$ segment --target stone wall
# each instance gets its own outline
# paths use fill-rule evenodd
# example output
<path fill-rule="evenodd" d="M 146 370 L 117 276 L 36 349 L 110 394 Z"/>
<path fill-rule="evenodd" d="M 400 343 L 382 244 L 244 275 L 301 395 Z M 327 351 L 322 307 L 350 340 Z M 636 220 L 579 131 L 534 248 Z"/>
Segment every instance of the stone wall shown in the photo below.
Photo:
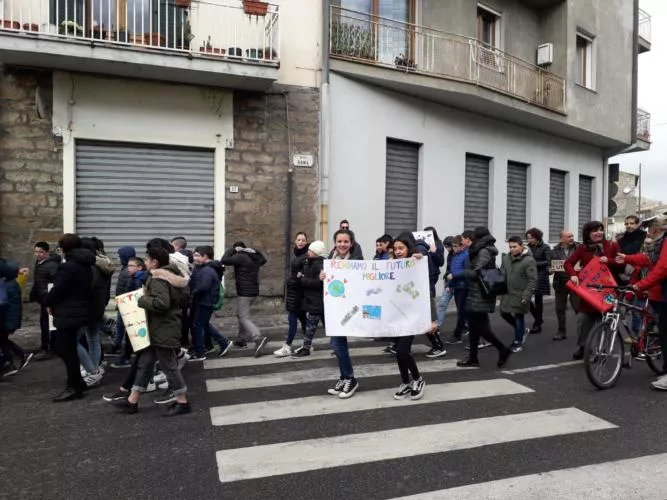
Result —
<path fill-rule="evenodd" d="M 226 153 L 226 241 L 228 245 L 240 240 L 264 252 L 268 261 L 260 273 L 260 300 L 257 305 L 259 314 L 284 313 L 283 298 L 286 251 L 285 235 L 289 232 L 291 240 L 296 232 L 304 231 L 313 239 L 317 224 L 318 190 L 319 93 L 318 89 L 282 86 L 273 88 L 270 93 L 234 92 L 234 146 Z M 315 157 L 314 168 L 294 168 L 292 188 L 292 228 L 286 229 L 288 203 L 287 194 L 287 183 L 292 154 L 309 153 Z M 229 271 L 227 282 L 228 295 L 234 296 L 233 272 Z M 225 308 L 225 315 L 233 312 L 234 302 L 231 298 Z M 229 186 L 238 186 L 238 193 L 230 193 Z"/>
<path fill-rule="evenodd" d="M 44 240 L 54 244 L 62 233 L 62 145 L 54 140 L 52 134 L 51 116 L 52 102 L 52 75 L 51 71 L 21 70 L 3 67 L 0 77 L 0 256 L 18 260 L 23 266 L 32 263 L 33 242 Z M 36 99 L 38 93 L 44 110 L 44 117 L 38 116 Z"/>

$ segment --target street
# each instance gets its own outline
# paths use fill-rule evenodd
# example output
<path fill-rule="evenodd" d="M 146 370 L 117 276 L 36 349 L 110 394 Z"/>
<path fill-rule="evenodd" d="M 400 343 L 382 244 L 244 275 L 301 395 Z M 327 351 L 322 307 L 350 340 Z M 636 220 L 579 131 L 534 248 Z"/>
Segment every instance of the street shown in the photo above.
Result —
<path fill-rule="evenodd" d="M 279 360 L 270 355 L 254 360 L 249 349 L 233 349 L 227 357 L 189 365 L 183 371 L 190 391 L 193 414 L 171 419 L 162 418 L 151 393 L 143 396 L 138 415 L 122 415 L 100 397 L 115 390 L 127 372 L 108 368 L 103 386 L 89 390 L 84 400 L 54 405 L 49 399 L 64 386 L 64 369 L 59 359 L 31 363 L 21 374 L 0 381 L 0 426 L 4 432 L 0 470 L 2 498 L 25 499 L 143 498 L 240 499 L 387 499 L 415 495 L 419 498 L 465 499 L 572 498 L 602 499 L 659 498 L 666 489 L 667 435 L 664 431 L 667 396 L 650 388 L 654 375 L 641 360 L 624 370 L 617 386 L 607 391 L 596 391 L 586 378 L 581 362 L 571 362 L 575 343 L 575 320 L 570 312 L 568 340 L 554 343 L 553 301 L 545 304 L 545 332 L 530 336 L 525 350 L 512 356 L 503 371 L 495 368 L 497 353 L 490 347 L 480 352 L 480 369 L 460 369 L 454 363 L 465 356 L 464 344 L 453 346 L 445 358 L 425 359 L 426 345 L 414 346 L 415 357 L 427 384 L 422 401 L 395 401 L 392 396 L 400 381 L 394 358 L 380 352 L 385 343 L 362 340 L 351 343 L 351 354 L 361 388 L 353 398 L 343 401 L 326 394 L 338 375 L 336 362 L 322 338 L 311 358 Z M 495 332 L 509 345 L 512 329 L 495 314 L 492 318 Z M 448 316 L 443 333 L 448 335 L 454 320 Z M 280 347 L 279 339 L 272 340 L 266 353 Z M 608 463 L 650 456 L 660 455 L 630 462 Z"/>

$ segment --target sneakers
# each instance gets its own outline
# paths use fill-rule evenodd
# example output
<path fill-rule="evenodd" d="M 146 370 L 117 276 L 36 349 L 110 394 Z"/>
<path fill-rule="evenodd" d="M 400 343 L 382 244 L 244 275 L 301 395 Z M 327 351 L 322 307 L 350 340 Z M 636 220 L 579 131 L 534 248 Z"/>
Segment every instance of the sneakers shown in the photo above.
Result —
<path fill-rule="evenodd" d="M 558 332 L 553 338 L 552 340 L 557 341 L 563 340 L 567 339 L 567 336 L 565 332 Z"/>
<path fill-rule="evenodd" d="M 462 339 L 461 336 L 454 335 L 445 339 L 445 343 L 452 345 L 454 345 L 462 343 Z"/>
<path fill-rule="evenodd" d="M 396 356 L 396 351 L 395 346 L 393 343 L 384 348 L 382 352 L 385 353 Z"/>
<path fill-rule="evenodd" d="M 198 362 L 202 362 L 207 359 L 205 355 L 199 356 L 195 354 L 194 355 L 190 355 L 189 359 L 186 361 L 189 362 L 193 363 Z"/>
<path fill-rule="evenodd" d="M 658 390 L 665 391 L 667 391 L 667 375 L 662 375 L 655 381 L 651 383 L 652 387 Z"/>
<path fill-rule="evenodd" d="M 147 385 L 145 393 L 146 392 L 155 392 L 158 388 L 158 384 L 157 384 L 154 382 L 149 382 Z"/>
<path fill-rule="evenodd" d="M 293 353 L 292 349 L 290 345 L 284 344 L 281 348 L 273 352 L 274 356 L 279 357 L 279 358 L 291 356 Z"/>
<path fill-rule="evenodd" d="M 424 355 L 428 358 L 433 358 L 442 357 L 446 355 L 447 354 L 447 350 L 443 348 L 434 348 Z"/>
<path fill-rule="evenodd" d="M 510 350 L 515 353 L 520 352 L 523 350 L 523 344 L 514 341 L 509 347 Z"/>
<path fill-rule="evenodd" d="M 213 346 L 206 346 L 205 349 L 206 354 L 212 354 L 216 352 L 216 348 Z"/>
<path fill-rule="evenodd" d="M 301 346 L 292 353 L 291 356 L 293 358 L 300 358 L 310 356 L 311 352 L 310 348 L 305 346 Z"/>
<path fill-rule="evenodd" d="M 228 353 L 232 346 L 232 343 L 228 341 L 225 347 L 221 346 L 217 355 L 217 357 L 223 357 Z"/>
<path fill-rule="evenodd" d="M 359 387 L 358 381 L 354 378 L 344 379 L 343 387 L 341 391 L 337 396 L 342 399 L 346 399 L 352 397 Z"/>
<path fill-rule="evenodd" d="M 103 373 L 101 370 L 95 373 L 89 374 L 85 377 L 84 378 L 84 382 L 86 383 L 87 387 L 93 387 L 98 385 L 102 383 L 101 382 L 103 377 Z"/>
<path fill-rule="evenodd" d="M 102 396 L 102 399 L 107 402 L 111 402 L 127 400 L 130 394 L 130 391 L 123 391 L 119 390 L 111 394 L 106 394 Z"/>
<path fill-rule="evenodd" d="M 635 358 L 635 359 L 641 361 L 645 361 L 647 357 L 645 353 L 641 352 L 640 353 L 639 352 Z"/>
<path fill-rule="evenodd" d="M 117 369 L 130 368 L 131 364 L 130 360 L 126 359 L 120 359 L 116 362 L 109 365 L 113 368 Z"/>
<path fill-rule="evenodd" d="M 123 413 L 130 414 L 138 414 L 138 403 L 132 403 L 127 399 L 122 400 L 118 400 L 113 403 L 119 411 Z"/>
<path fill-rule="evenodd" d="M 530 329 L 530 333 L 533 334 L 538 334 L 542 333 L 542 330 L 541 325 L 532 325 L 534 326 Z"/>
<path fill-rule="evenodd" d="M 166 382 L 167 380 L 166 374 L 163 372 L 158 372 L 154 375 L 153 380 L 153 382 L 158 385 L 159 385 Z"/>
<path fill-rule="evenodd" d="M 412 384 L 401 384 L 399 387 L 398 391 L 393 396 L 395 400 L 403 400 L 410 396 L 410 395 L 412 391 Z"/>
<path fill-rule="evenodd" d="M 479 343 L 478 344 L 478 350 L 482 350 L 492 345 L 490 343 L 480 339 Z M 466 350 L 470 350 L 470 345 L 466 346 Z"/>
<path fill-rule="evenodd" d="M 247 347 L 247 343 L 245 340 L 241 339 L 237 339 L 233 341 L 233 345 L 240 348 L 245 348 Z"/>
<path fill-rule="evenodd" d="M 2 378 L 12 376 L 18 373 L 18 368 L 17 370 L 16 366 L 11 363 L 6 363 L 2 369 Z"/>
<path fill-rule="evenodd" d="M 264 336 L 255 342 L 255 350 L 254 357 L 257 358 L 261 356 L 262 354 L 262 350 L 265 346 L 268 341 L 268 337 Z"/>
<path fill-rule="evenodd" d="M 331 395 L 338 396 L 342 391 L 346 380 L 341 378 L 337 380 L 335 385 L 334 388 L 328 389 L 328 393 Z"/>
<path fill-rule="evenodd" d="M 19 371 L 27 367 L 34 355 L 33 353 L 27 353 L 23 358 L 18 368 Z"/>
<path fill-rule="evenodd" d="M 155 404 L 162 405 L 171 403 L 175 401 L 176 401 L 176 397 L 171 389 L 166 389 L 161 395 L 154 399 Z"/>
<path fill-rule="evenodd" d="M 458 361 L 457 364 L 458 367 L 479 367 L 480 365 L 478 361 L 479 360 L 474 360 L 468 357 L 463 360 Z"/>
<path fill-rule="evenodd" d="M 190 405 L 187 401 L 186 403 L 174 403 L 168 407 L 167 411 L 162 415 L 166 417 L 171 417 L 191 413 L 191 409 Z"/>
<path fill-rule="evenodd" d="M 417 380 L 413 381 L 410 387 L 411 391 L 409 396 L 411 400 L 418 400 L 422 398 L 424 394 L 425 383 L 422 377 Z"/>
<path fill-rule="evenodd" d="M 187 363 L 190 358 L 190 356 L 186 348 L 182 348 L 177 356 L 177 365 L 179 370 L 182 370 Z"/>

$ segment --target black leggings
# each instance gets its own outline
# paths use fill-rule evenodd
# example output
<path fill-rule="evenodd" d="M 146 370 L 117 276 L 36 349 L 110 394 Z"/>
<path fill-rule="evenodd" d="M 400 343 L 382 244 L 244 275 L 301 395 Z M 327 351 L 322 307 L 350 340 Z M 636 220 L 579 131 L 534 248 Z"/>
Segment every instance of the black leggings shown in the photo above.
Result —
<path fill-rule="evenodd" d="M 478 346 L 480 337 L 485 339 L 493 345 L 500 353 L 505 352 L 507 348 L 495 335 L 491 330 L 489 314 L 484 312 L 468 312 L 467 316 L 469 324 L 470 333 L 469 337 L 470 359 L 474 361 L 478 361 Z"/>
<path fill-rule="evenodd" d="M 396 349 L 396 357 L 403 385 L 404 384 L 410 384 L 410 373 L 414 381 L 420 379 L 420 374 L 417 365 L 411 352 L 411 347 L 415 336 L 407 336 L 403 337 L 397 337 L 395 341 Z"/>

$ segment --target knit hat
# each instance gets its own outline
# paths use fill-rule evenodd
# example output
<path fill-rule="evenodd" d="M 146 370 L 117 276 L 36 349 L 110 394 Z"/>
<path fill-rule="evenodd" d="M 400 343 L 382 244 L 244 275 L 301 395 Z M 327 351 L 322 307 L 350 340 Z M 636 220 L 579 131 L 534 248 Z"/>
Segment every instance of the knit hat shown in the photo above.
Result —
<path fill-rule="evenodd" d="M 313 242 L 309 245 L 308 250 L 311 251 L 320 257 L 326 257 L 327 253 L 326 246 L 324 242 L 319 240 Z"/>

